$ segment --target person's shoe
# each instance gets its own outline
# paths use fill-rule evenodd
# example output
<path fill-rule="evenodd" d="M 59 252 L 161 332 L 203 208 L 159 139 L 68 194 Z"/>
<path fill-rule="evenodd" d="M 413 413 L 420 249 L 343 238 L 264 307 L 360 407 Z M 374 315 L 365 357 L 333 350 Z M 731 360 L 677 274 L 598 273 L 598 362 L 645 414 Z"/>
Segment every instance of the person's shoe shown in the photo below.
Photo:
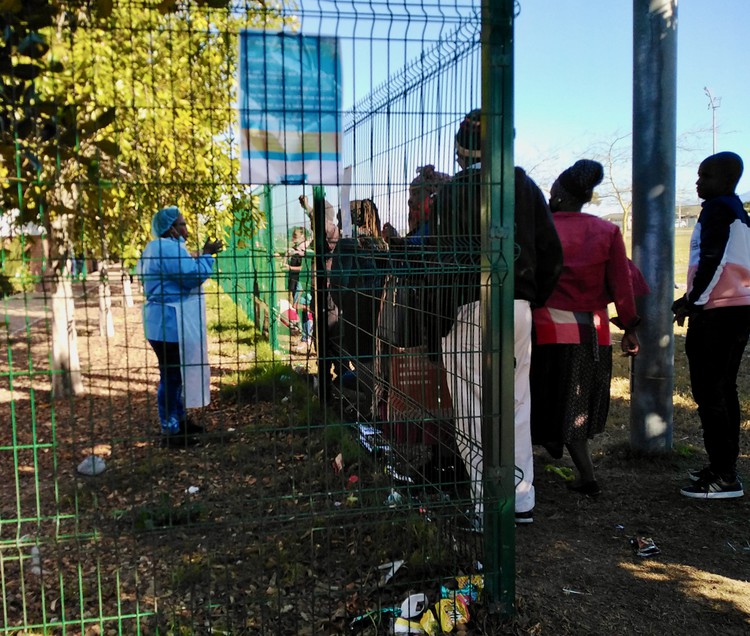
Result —
<path fill-rule="evenodd" d="M 691 482 L 705 481 L 706 480 L 713 476 L 710 466 L 706 466 L 700 469 L 688 469 L 688 476 Z"/>
<path fill-rule="evenodd" d="M 598 496 L 601 492 L 601 490 L 596 480 L 585 482 L 581 482 L 577 481 L 568 483 L 567 486 L 568 490 L 590 497 Z"/>
<path fill-rule="evenodd" d="M 703 479 L 681 489 L 681 494 L 688 497 L 702 499 L 725 499 L 742 497 L 744 493 L 742 485 L 738 479 L 730 480 L 725 480 L 718 476 L 711 474 L 707 479 Z"/>
<path fill-rule="evenodd" d="M 533 523 L 533 509 L 528 511 L 522 512 L 515 512 L 515 524 L 529 524 Z"/>

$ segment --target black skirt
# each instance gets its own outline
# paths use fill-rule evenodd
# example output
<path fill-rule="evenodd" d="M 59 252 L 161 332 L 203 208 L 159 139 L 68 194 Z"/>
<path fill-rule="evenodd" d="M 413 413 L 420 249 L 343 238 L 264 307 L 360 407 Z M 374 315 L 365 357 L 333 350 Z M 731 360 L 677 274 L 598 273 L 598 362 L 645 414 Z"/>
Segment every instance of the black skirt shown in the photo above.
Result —
<path fill-rule="evenodd" d="M 533 444 L 564 443 L 591 438 L 604 430 L 609 408 L 612 367 L 612 347 L 592 344 L 588 342 L 581 344 L 549 344 L 533 346 L 530 375 L 531 393 L 531 431 Z"/>

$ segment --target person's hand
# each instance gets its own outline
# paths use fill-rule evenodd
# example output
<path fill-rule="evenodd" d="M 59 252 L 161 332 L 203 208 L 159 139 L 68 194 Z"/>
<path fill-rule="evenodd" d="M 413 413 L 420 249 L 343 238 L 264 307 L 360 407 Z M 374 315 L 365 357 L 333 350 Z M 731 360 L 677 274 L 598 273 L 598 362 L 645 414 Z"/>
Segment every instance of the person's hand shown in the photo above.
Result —
<path fill-rule="evenodd" d="M 621 350 L 626 357 L 634 357 L 639 353 L 640 345 L 639 340 L 635 331 L 626 331 L 623 336 L 621 343 Z"/>
<path fill-rule="evenodd" d="M 306 195 L 303 194 L 299 196 L 299 202 L 302 208 L 306 210 L 310 209 L 309 208 L 309 205 L 308 200 Z"/>
<path fill-rule="evenodd" d="M 223 243 L 219 240 L 215 241 L 211 241 L 207 239 L 205 243 L 202 251 L 203 255 L 215 255 L 223 249 Z"/>
<path fill-rule="evenodd" d="M 691 307 L 687 299 L 686 294 L 684 296 L 676 300 L 673 304 L 671 308 L 674 314 L 674 320 L 681 328 L 684 324 L 685 320 L 690 314 L 695 312 L 695 307 Z"/>

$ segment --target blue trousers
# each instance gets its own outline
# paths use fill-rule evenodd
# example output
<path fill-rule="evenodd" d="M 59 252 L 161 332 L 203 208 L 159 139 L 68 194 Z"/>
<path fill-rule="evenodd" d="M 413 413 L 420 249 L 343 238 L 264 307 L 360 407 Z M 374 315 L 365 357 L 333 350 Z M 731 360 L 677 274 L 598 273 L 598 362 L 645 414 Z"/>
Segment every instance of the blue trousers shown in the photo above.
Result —
<path fill-rule="evenodd" d="M 185 412 L 182 394 L 182 382 L 180 362 L 179 344 L 175 342 L 156 341 L 148 340 L 154 350 L 158 359 L 160 375 L 160 380 L 157 393 L 158 410 L 163 433 L 171 434 L 179 432 L 180 426 L 185 417 Z"/>
<path fill-rule="evenodd" d="M 737 375 L 750 332 L 750 306 L 738 306 L 705 310 L 689 317 L 685 348 L 689 364 L 692 393 L 697 404 L 702 427 L 705 447 L 709 458 L 711 470 L 725 479 L 734 479 L 739 451 L 740 421 L 740 408 L 737 387 Z"/>

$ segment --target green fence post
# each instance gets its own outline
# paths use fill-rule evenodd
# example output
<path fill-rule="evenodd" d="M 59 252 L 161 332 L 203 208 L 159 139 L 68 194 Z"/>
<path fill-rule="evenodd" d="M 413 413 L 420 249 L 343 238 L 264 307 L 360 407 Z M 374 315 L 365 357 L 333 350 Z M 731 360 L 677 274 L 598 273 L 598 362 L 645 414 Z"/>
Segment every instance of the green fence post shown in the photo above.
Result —
<path fill-rule="evenodd" d="M 271 277 L 271 281 L 269 297 L 269 339 L 272 350 L 276 351 L 279 347 L 278 330 L 276 288 L 277 261 L 275 256 L 274 247 L 274 229 L 272 199 L 272 186 L 265 185 L 260 196 L 262 202 L 261 205 L 266 211 L 268 234 L 268 240 L 266 241 L 268 270 Z"/>
<path fill-rule="evenodd" d="M 318 377 L 319 395 L 322 399 L 326 395 L 330 383 L 327 381 L 330 362 L 328 358 L 327 335 L 328 314 L 327 293 L 328 273 L 325 266 L 327 247 L 325 208 L 325 189 L 321 186 L 313 186 L 313 224 L 315 255 L 314 278 L 316 347 L 318 355 Z"/>
<path fill-rule="evenodd" d="M 482 4 L 482 104 L 483 116 L 482 193 L 483 201 L 482 261 L 483 399 L 483 433 L 485 513 L 485 580 L 489 603 L 506 616 L 513 615 L 515 595 L 515 536 L 514 405 L 513 290 L 514 219 L 513 111 L 513 0 L 484 0 Z"/>

